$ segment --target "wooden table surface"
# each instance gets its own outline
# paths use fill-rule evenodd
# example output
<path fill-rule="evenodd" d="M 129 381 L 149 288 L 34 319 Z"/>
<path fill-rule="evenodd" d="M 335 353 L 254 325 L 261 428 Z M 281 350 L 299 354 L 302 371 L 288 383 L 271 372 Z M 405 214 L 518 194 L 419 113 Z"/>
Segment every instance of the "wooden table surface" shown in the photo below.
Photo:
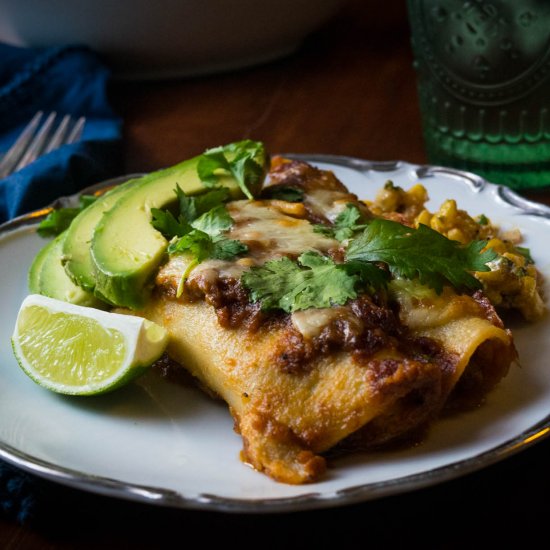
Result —
<path fill-rule="evenodd" d="M 325 153 L 355 156 L 373 160 L 404 160 L 415 163 L 425 163 L 405 3 L 391 0 L 384 3 L 360 0 L 351 2 L 330 23 L 311 36 L 295 54 L 269 64 L 240 71 L 192 79 L 141 82 L 113 81 L 112 102 L 125 121 L 124 172 L 148 171 L 170 165 L 210 147 L 246 137 L 264 141 L 271 152 Z M 230 542 L 243 547 L 276 548 L 325 548 L 335 540 L 339 548 L 369 547 L 372 543 L 386 547 L 471 548 L 521 541 L 525 547 L 547 529 L 547 500 L 550 493 L 550 440 L 546 440 L 483 470 L 434 486 L 355 505 L 289 514 L 243 515 L 168 509 L 111 499 L 53 485 L 48 497 L 59 514 L 51 513 L 45 523 L 39 519 L 25 526 L 0 515 L 0 548 L 15 550 L 86 548 L 151 548 L 188 547 L 192 534 L 197 534 L 199 543 L 207 548 Z M 550 205 L 550 191 L 524 195 Z"/>

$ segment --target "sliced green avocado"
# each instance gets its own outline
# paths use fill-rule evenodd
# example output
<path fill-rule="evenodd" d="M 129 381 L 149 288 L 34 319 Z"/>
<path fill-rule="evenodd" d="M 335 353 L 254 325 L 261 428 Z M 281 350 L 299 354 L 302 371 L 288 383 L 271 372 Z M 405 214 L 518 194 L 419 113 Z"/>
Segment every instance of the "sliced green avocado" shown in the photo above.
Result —
<path fill-rule="evenodd" d="M 103 215 L 93 234 L 91 253 L 95 269 L 96 282 L 95 293 L 102 299 L 114 305 L 138 309 L 144 305 L 152 289 L 154 276 L 165 256 L 168 243 L 164 236 L 151 225 L 151 208 L 166 208 L 177 201 L 175 191 L 177 185 L 187 194 L 198 194 L 206 189 L 198 174 L 197 168 L 203 154 L 174 166 L 145 176 L 128 192 L 123 194 L 113 207 Z M 226 175 L 222 172 L 217 179 L 216 184 L 228 187 L 234 199 L 244 196 L 236 179 L 230 175 Z M 262 146 L 260 157 L 256 160 L 265 174 L 267 159 Z M 231 144 L 226 147 L 230 150 L 239 144 Z"/>
<path fill-rule="evenodd" d="M 31 294 L 40 294 L 40 274 L 43 266 L 54 244 L 53 240 L 44 245 L 34 258 L 28 273 L 28 287 Z"/>
<path fill-rule="evenodd" d="M 88 291 L 93 293 L 96 284 L 95 269 L 90 252 L 93 233 L 103 214 L 110 209 L 121 196 L 140 180 L 140 178 L 134 178 L 110 190 L 78 214 L 70 224 L 63 246 L 62 257 L 62 262 L 68 275 L 74 283 Z"/>
<path fill-rule="evenodd" d="M 63 245 L 68 231 L 64 231 L 49 243 L 39 252 L 31 266 L 29 278 L 29 285 L 31 293 L 38 293 L 52 298 L 79 305 L 100 308 L 104 308 L 106 304 L 102 302 L 91 293 L 86 291 L 74 284 L 67 274 L 61 262 Z"/>

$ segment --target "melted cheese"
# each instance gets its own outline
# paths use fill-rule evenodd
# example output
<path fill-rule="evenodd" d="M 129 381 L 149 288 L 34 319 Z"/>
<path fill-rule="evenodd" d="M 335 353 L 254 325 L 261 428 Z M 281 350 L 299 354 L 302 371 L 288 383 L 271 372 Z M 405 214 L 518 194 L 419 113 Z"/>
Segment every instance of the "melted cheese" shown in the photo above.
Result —
<path fill-rule="evenodd" d="M 228 261 L 209 259 L 196 266 L 189 275 L 189 281 L 199 277 L 213 283 L 220 277 L 239 279 L 251 266 L 260 265 L 267 261 L 285 256 L 297 257 L 304 252 L 310 250 L 325 254 L 332 248 L 338 247 L 341 243 L 314 231 L 310 221 L 288 215 L 277 206 L 277 201 L 242 201 L 231 202 L 227 206 L 234 223 L 230 230 L 224 235 L 228 238 L 238 240 L 249 246 L 247 254 Z M 393 285 L 393 296 L 400 304 L 400 320 L 417 334 L 433 336 L 432 331 L 441 339 L 446 327 L 458 319 L 483 317 L 480 307 L 471 297 L 458 295 L 448 288 L 439 296 L 433 291 L 409 282 L 400 286 Z M 291 317 L 292 324 L 307 340 L 320 335 L 323 329 L 339 318 L 343 319 L 360 332 L 360 321 L 346 306 L 316 309 L 294 312 Z M 174 255 L 161 270 L 157 281 L 169 282 L 176 288 L 192 259 L 185 255 Z M 332 191 L 314 191 L 315 201 L 334 217 L 348 202 L 341 200 L 341 193 Z M 460 355 L 467 358 L 480 343 L 475 338 L 468 338 L 469 351 L 461 350 Z M 500 332 L 486 321 L 486 334 Z M 447 338 L 442 338 L 448 347 Z M 439 331 L 437 327 L 443 327 L 443 332 Z"/>
<path fill-rule="evenodd" d="M 293 325 L 302 335 L 306 339 L 310 339 L 316 337 L 322 332 L 323 328 L 327 326 L 338 319 L 344 319 L 359 332 L 363 326 L 360 319 L 356 317 L 350 309 L 345 307 L 333 307 L 329 308 L 313 308 L 292 313 L 291 320 Z"/>
<path fill-rule="evenodd" d="M 255 265 L 261 265 L 267 261 L 285 256 L 296 257 L 306 251 L 315 251 L 324 254 L 330 249 L 339 246 L 339 242 L 314 231 L 312 225 L 309 221 L 291 216 L 281 211 L 277 206 L 277 201 L 243 201 L 230 202 L 226 207 L 235 223 L 225 235 L 228 239 L 236 239 L 247 245 L 249 250 L 246 255 L 227 261 L 210 259 L 203 262 L 193 269 L 189 276 L 189 281 L 195 277 L 208 278 L 214 280 L 219 277 L 240 278 L 243 272 Z M 190 259 L 184 255 L 175 255 L 160 270 L 157 281 L 161 280 L 165 283 L 170 279 L 175 287 L 190 263 Z"/>
<path fill-rule="evenodd" d="M 416 283 L 405 284 L 402 289 L 395 285 L 391 286 L 394 299 L 400 304 L 399 313 L 401 322 L 412 330 L 419 331 L 448 324 L 454 320 L 468 316 L 480 317 L 484 315 L 480 305 L 468 295 L 459 295 L 447 286 L 439 296 L 433 290 L 426 287 L 422 287 Z M 418 293 L 415 297 L 415 291 L 422 288 L 422 294 Z"/>
<path fill-rule="evenodd" d="M 352 199 L 349 193 L 323 189 L 315 189 L 308 192 L 304 199 L 310 209 L 318 215 L 325 217 L 325 218 L 333 223 L 337 216 Z"/>
<path fill-rule="evenodd" d="M 316 251 L 320 253 L 325 253 L 330 249 L 339 245 L 338 241 L 326 237 L 319 233 L 314 232 L 313 227 L 307 220 L 295 218 L 284 213 L 274 204 L 270 201 L 236 201 L 228 204 L 228 210 L 235 223 L 226 234 L 227 238 L 238 240 L 247 245 L 249 249 L 247 255 L 229 261 L 207 260 L 194 269 L 190 278 L 211 271 L 222 277 L 240 278 L 241 274 L 254 265 L 261 265 L 267 261 L 285 256 L 297 256 L 306 251 Z"/>
<path fill-rule="evenodd" d="M 295 256 L 309 250 L 317 251 L 323 253 L 339 245 L 338 241 L 326 237 L 319 233 L 314 232 L 313 227 L 309 221 L 295 218 L 284 213 L 269 201 L 236 201 L 228 204 L 228 210 L 235 223 L 228 233 L 226 237 L 239 240 L 249 246 L 249 256 L 261 263 L 271 258 L 291 255 Z"/>

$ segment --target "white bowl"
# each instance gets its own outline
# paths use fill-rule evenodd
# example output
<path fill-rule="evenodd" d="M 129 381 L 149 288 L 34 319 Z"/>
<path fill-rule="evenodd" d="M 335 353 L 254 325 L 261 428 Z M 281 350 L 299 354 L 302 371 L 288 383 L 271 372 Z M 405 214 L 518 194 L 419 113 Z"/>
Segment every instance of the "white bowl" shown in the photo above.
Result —
<path fill-rule="evenodd" d="M 41 0 L 1 0 L 0 5 L 0 41 L 16 45 L 31 46 L 47 46 L 79 43 L 86 44 L 104 56 L 118 76 L 144 78 L 156 77 L 192 76 L 230 70 L 258 64 L 284 56 L 295 50 L 307 35 L 318 28 L 333 15 L 342 4 L 343 0 L 181 0 Z"/>

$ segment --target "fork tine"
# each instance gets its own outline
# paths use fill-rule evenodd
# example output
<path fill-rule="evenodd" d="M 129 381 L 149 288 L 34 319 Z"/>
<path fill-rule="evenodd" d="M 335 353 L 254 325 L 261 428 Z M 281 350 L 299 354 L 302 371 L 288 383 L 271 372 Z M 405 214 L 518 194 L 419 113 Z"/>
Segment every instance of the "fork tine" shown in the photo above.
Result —
<path fill-rule="evenodd" d="M 86 121 L 85 117 L 81 116 L 76 122 L 72 130 L 67 139 L 66 143 L 69 144 L 75 142 L 79 140 L 82 134 Z"/>
<path fill-rule="evenodd" d="M 19 170 L 26 166 L 36 159 L 40 154 L 43 147 L 48 137 L 57 115 L 54 111 L 47 118 L 42 127 L 40 128 L 35 137 L 29 145 L 25 153 L 17 165 L 15 171 Z"/>
<path fill-rule="evenodd" d="M 60 146 L 65 138 L 71 119 L 71 115 L 65 115 L 55 131 L 47 146 L 46 146 L 44 150 L 44 154 L 48 153 L 54 150 Z"/>
<path fill-rule="evenodd" d="M 0 178 L 3 178 L 11 173 L 29 144 L 30 143 L 43 115 L 43 111 L 38 111 L 27 125 L 15 142 L 5 155 L 0 162 Z"/>
<path fill-rule="evenodd" d="M 80 139 L 87 119 L 82 116 L 73 124 L 73 118 L 68 114 L 63 117 L 60 123 L 56 127 L 57 112 L 51 112 L 42 124 L 42 118 L 44 114 L 41 110 L 33 118 L 16 141 L 0 161 L 0 179 L 5 177 L 23 168 L 32 162 L 38 157 L 54 150 L 65 144 L 74 143 Z"/>

